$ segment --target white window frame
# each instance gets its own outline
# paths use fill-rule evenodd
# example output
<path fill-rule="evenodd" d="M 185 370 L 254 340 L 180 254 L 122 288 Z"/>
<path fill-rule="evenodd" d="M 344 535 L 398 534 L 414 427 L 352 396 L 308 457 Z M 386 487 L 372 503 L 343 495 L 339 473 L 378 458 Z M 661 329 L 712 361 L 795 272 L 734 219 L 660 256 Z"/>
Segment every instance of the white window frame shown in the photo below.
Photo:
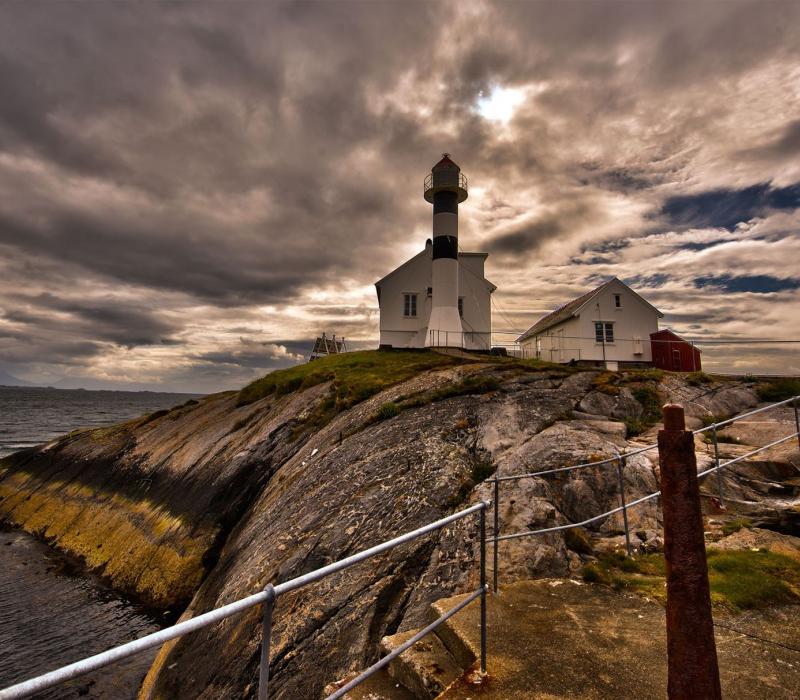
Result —
<path fill-rule="evenodd" d="M 418 310 L 418 295 L 415 293 L 409 292 L 407 293 L 403 293 L 403 314 L 404 318 L 416 318 Z"/>
<path fill-rule="evenodd" d="M 614 299 L 614 305 L 615 309 L 622 309 L 622 295 L 620 294 L 615 294 L 613 295 Z"/>
<path fill-rule="evenodd" d="M 595 335 L 595 345 L 615 345 L 614 336 L 614 322 L 602 321 L 594 321 Z M 598 337 L 598 331 L 600 331 L 599 336 L 599 340 Z"/>

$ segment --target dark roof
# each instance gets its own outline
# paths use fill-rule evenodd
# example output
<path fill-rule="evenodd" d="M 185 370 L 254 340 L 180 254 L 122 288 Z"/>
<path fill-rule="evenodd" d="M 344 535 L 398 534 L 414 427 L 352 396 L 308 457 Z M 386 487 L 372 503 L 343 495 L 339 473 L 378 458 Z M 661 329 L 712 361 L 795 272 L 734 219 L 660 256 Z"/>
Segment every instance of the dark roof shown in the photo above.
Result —
<path fill-rule="evenodd" d="M 578 311 L 582 307 L 594 297 L 613 283 L 616 282 L 629 289 L 627 285 L 615 276 L 596 288 L 563 305 L 552 312 L 542 317 L 532 326 L 517 339 L 517 343 L 531 336 L 539 333 L 550 328 L 575 315 Z M 663 314 L 641 297 L 632 289 L 630 290 L 655 310 L 659 317 L 663 317 Z"/>
<path fill-rule="evenodd" d="M 556 325 L 574 315 L 574 313 L 594 296 L 613 282 L 617 278 L 613 278 L 596 288 L 559 307 L 552 312 L 542 317 L 518 338 L 519 342 L 530 336 L 538 333 Z"/>
<path fill-rule="evenodd" d="M 700 348 L 695 347 L 694 344 L 684 338 L 669 328 L 664 328 L 650 334 L 650 339 L 660 339 L 668 336 L 676 340 L 676 341 L 684 343 L 688 345 L 692 345 L 697 352 L 702 352 Z"/>
<path fill-rule="evenodd" d="M 413 256 L 396 268 L 388 273 L 374 284 L 378 288 L 383 282 L 391 277 L 397 272 L 414 261 L 419 257 L 426 254 L 430 255 L 431 249 L 427 244 L 426 247 L 416 255 Z M 462 257 L 481 257 L 485 260 L 489 254 L 484 252 L 466 252 L 460 251 L 457 253 L 459 262 Z M 484 277 L 482 279 L 489 287 L 491 292 L 494 292 L 498 287 Z M 463 268 L 473 274 L 468 268 Z"/>
<path fill-rule="evenodd" d="M 460 171 L 460 167 L 453 161 L 450 158 L 448 153 L 444 153 L 442 159 L 438 163 L 433 166 L 432 171 L 444 169 L 453 168 Z"/>

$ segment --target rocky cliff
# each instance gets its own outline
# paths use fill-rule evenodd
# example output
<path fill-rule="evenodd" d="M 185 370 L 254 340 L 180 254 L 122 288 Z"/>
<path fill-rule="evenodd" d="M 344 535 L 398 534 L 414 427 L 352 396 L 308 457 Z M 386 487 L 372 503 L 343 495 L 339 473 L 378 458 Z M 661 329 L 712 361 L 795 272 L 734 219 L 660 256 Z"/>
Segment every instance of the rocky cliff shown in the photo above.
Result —
<path fill-rule="evenodd" d="M 655 372 L 601 373 L 503 359 L 450 358 L 423 353 L 350 353 L 236 393 L 222 394 L 108 429 L 82 431 L 0 461 L 0 516 L 76 555 L 115 586 L 162 608 L 197 614 L 314 569 L 448 514 L 478 499 L 492 497 L 486 476 L 533 471 L 611 456 L 623 448 L 650 441 L 658 407 L 664 400 L 681 400 L 696 423 L 704 416 L 729 415 L 758 404 L 754 386 L 734 381 L 694 381 Z M 273 698 L 318 698 L 325 684 L 375 660 L 382 636 L 419 625 L 429 602 L 476 584 L 477 521 L 465 521 L 278 600 L 272 648 Z M 260 635 L 258 609 L 163 647 L 144 684 L 142 698 L 205 698 L 256 697 Z M 501 518 L 504 533 L 584 519 L 619 504 L 615 470 L 601 469 L 503 484 Z M 499 554 L 503 580 L 569 573 L 581 565 L 581 555 L 560 533 L 504 543 Z M 624 477 L 629 499 L 657 489 L 653 453 L 630 459 Z M 643 546 L 658 536 L 658 510 L 652 503 L 630 513 Z M 596 537 L 617 538 L 622 522 L 613 516 L 594 527 Z"/>

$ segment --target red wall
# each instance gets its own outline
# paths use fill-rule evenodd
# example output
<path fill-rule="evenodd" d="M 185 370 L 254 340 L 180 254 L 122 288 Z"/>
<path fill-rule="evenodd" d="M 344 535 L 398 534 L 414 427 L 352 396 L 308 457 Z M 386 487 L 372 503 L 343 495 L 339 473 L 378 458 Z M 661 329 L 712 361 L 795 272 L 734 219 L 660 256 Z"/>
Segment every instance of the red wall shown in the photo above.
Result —
<path fill-rule="evenodd" d="M 700 352 L 689 343 L 670 331 L 660 331 L 651 334 L 653 363 L 656 368 L 674 371 L 680 371 L 687 372 L 698 371 L 702 369 Z"/>

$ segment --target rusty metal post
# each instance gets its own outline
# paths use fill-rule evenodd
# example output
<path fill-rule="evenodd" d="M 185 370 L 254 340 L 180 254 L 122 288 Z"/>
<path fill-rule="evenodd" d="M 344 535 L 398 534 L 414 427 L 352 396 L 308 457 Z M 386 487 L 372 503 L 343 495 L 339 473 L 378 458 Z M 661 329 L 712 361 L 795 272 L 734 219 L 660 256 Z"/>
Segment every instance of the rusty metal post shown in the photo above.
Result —
<path fill-rule="evenodd" d="M 708 700 L 721 700 L 721 690 L 714 634 L 704 537 L 693 435 L 685 429 L 684 409 L 679 405 L 668 404 L 663 407 L 664 429 L 658 433 L 658 443 L 664 524 L 664 548 L 666 564 L 667 598 L 668 696 L 670 700 L 686 700 L 697 698 Z"/>
<path fill-rule="evenodd" d="M 619 491 L 622 510 L 626 544 L 627 557 L 632 557 L 632 550 L 629 527 L 625 494 L 623 470 L 626 465 L 626 458 L 623 454 L 617 461 L 617 466 Z"/>

